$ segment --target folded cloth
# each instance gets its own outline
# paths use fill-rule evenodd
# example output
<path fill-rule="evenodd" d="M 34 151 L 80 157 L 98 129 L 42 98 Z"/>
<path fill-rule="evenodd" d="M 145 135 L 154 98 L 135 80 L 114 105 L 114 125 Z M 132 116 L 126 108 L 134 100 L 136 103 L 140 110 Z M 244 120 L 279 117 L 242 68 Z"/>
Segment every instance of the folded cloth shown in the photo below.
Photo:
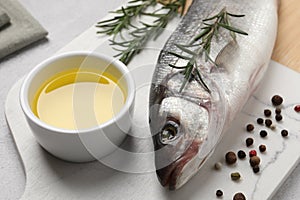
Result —
<path fill-rule="evenodd" d="M 0 0 L 0 6 L 7 14 L 10 18 L 10 26 L 6 27 L 0 31 L 0 59 L 32 43 L 45 37 L 48 33 L 27 11 L 17 0 Z"/>
<path fill-rule="evenodd" d="M 5 11 L 0 8 L 0 31 L 2 27 L 3 26 L 9 23 L 10 22 L 10 18 L 9 17 L 6 13 Z"/>

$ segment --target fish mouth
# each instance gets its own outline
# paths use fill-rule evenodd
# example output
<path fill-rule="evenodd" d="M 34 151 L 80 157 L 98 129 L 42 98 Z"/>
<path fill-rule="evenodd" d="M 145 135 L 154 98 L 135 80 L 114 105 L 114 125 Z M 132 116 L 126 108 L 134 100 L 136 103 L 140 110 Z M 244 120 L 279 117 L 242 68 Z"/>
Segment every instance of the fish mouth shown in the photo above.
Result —
<path fill-rule="evenodd" d="M 180 177 L 184 168 L 188 162 L 194 158 L 197 154 L 199 150 L 199 146 L 201 142 L 197 140 L 193 140 L 187 150 L 176 160 L 167 166 L 160 169 L 156 170 L 156 173 L 160 182 L 163 187 L 167 187 L 170 189 L 168 190 L 173 190 L 177 189 L 177 183 L 178 177 Z"/>

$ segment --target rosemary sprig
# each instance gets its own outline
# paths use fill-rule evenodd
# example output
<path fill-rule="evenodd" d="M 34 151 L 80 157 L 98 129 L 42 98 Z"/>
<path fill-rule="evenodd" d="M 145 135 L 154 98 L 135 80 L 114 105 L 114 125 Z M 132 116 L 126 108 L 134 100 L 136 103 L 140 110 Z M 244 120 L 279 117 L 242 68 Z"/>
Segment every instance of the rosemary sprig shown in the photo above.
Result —
<path fill-rule="evenodd" d="M 191 78 L 195 78 L 203 87 L 207 92 L 211 92 L 204 81 L 199 70 L 197 66 L 196 59 L 204 53 L 205 57 L 205 62 L 209 61 L 216 65 L 212 58 L 210 56 L 211 47 L 212 41 L 214 37 L 218 38 L 219 30 L 221 28 L 228 30 L 233 40 L 236 40 L 236 34 L 247 35 L 247 33 L 239 29 L 232 26 L 229 17 L 236 17 L 238 18 L 246 16 L 244 15 L 239 15 L 230 13 L 226 11 L 226 8 L 223 8 L 218 14 L 212 17 L 203 20 L 205 26 L 203 27 L 201 32 L 193 39 L 191 43 L 187 45 L 183 45 L 175 44 L 177 48 L 179 48 L 185 55 L 178 54 L 173 52 L 169 53 L 179 58 L 187 61 L 187 64 L 183 66 L 177 66 L 169 64 L 170 67 L 177 69 L 181 69 L 184 76 L 184 80 L 180 89 L 180 93 L 184 89 L 187 83 Z M 193 50 L 189 49 L 193 47 Z"/>
<path fill-rule="evenodd" d="M 183 15 L 184 9 L 186 4 L 186 0 L 178 0 L 170 1 L 166 3 L 160 8 L 151 13 L 146 11 L 148 7 L 156 5 L 160 1 L 154 0 L 131 0 L 128 7 L 115 11 L 115 13 L 119 13 L 122 15 L 117 16 L 112 19 L 104 21 L 98 23 L 97 27 L 104 29 L 96 33 L 102 34 L 115 35 L 120 34 L 122 30 L 127 29 L 129 37 L 128 39 L 122 37 L 122 41 L 116 41 L 116 37 L 110 40 L 111 44 L 115 50 L 121 52 L 115 56 L 120 57 L 120 61 L 126 64 L 130 62 L 135 55 L 140 53 L 147 42 L 152 39 L 156 39 L 162 32 L 167 25 L 170 20 L 174 18 L 178 14 L 178 10 L 181 9 L 181 15 Z M 141 22 L 137 25 L 134 24 L 133 21 L 137 16 L 147 16 L 153 18 L 153 20 L 151 23 L 147 23 Z M 136 3 L 140 4 L 132 5 Z M 131 27 L 130 31 L 128 29 Z"/>
<path fill-rule="evenodd" d="M 119 14 L 118 15 L 111 19 L 106 20 L 98 22 L 96 26 L 97 27 L 102 29 L 104 30 L 98 31 L 96 32 L 99 34 L 116 35 L 121 33 L 123 29 L 129 29 L 129 27 L 134 27 L 133 23 L 132 22 L 135 18 L 143 14 L 143 13 L 147 8 L 151 6 L 155 6 L 158 2 L 155 0 L 131 0 L 126 7 L 120 7 L 122 8 L 112 12 L 111 13 Z"/>

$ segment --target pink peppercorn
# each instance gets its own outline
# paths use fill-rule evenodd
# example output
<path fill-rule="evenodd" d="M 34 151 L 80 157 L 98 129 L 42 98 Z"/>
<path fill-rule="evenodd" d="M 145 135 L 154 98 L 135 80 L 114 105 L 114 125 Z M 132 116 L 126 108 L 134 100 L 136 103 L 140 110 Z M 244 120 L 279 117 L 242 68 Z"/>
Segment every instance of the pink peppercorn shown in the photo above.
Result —
<path fill-rule="evenodd" d="M 294 109 L 296 112 L 300 112 L 300 105 L 296 105 L 294 108 Z"/>
<path fill-rule="evenodd" d="M 257 155 L 257 154 L 256 150 L 252 150 L 249 152 L 249 156 L 252 157 Z"/>

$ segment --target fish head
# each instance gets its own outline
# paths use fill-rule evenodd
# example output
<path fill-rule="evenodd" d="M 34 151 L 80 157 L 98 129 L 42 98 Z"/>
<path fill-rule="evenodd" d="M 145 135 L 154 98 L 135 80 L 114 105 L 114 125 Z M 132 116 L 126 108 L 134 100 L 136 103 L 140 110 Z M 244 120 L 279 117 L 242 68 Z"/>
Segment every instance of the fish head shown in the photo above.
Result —
<path fill-rule="evenodd" d="M 158 101 L 150 107 L 150 126 L 154 144 L 156 172 L 160 183 L 171 190 L 178 189 L 195 174 L 211 152 L 214 145 L 210 144 L 208 134 L 212 130 L 210 121 L 212 117 L 211 112 L 213 113 L 211 103 L 211 95 L 201 88 L 198 83 L 190 82 L 183 93 L 177 92 L 179 86 L 175 86 L 169 81 L 164 87 L 160 86 L 159 92 L 155 94 Z"/>

